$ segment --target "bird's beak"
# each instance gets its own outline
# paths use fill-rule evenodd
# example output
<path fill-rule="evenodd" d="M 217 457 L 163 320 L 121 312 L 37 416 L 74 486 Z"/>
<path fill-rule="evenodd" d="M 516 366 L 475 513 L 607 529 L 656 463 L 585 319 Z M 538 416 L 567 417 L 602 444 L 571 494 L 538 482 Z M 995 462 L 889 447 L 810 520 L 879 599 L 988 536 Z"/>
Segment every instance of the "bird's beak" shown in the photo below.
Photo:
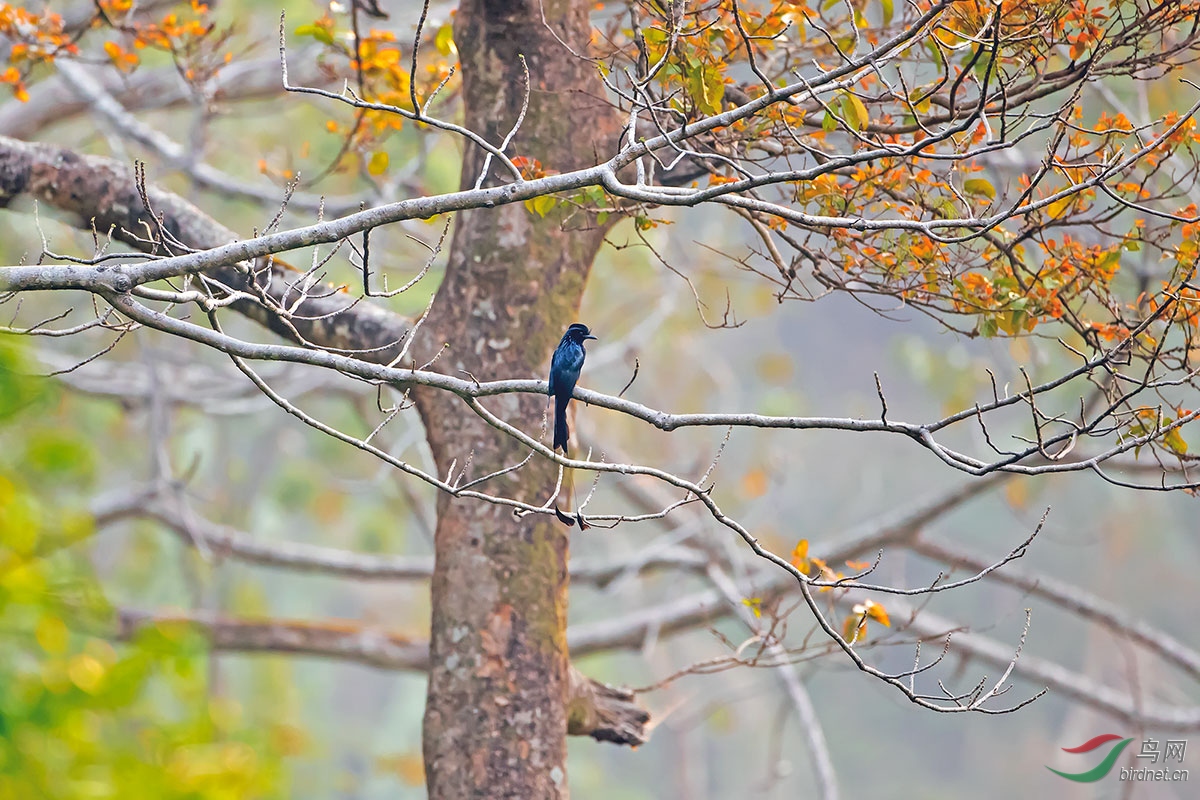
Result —
<path fill-rule="evenodd" d="M 596 340 L 599 338 L 597 337 L 589 334 L 584 337 L 583 336 L 584 340 Z"/>

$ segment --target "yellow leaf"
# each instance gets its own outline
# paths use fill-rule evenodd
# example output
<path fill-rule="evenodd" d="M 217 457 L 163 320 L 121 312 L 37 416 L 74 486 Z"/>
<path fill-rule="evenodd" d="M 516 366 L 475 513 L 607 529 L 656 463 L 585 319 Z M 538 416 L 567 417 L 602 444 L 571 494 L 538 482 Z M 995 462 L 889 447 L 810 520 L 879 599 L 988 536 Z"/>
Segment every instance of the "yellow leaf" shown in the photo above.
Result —
<path fill-rule="evenodd" d="M 64 622 L 58 617 L 47 615 L 40 619 L 35 630 L 35 637 L 42 649 L 51 654 L 60 654 L 66 651 L 68 640 L 68 631 Z"/>
<path fill-rule="evenodd" d="M 78 654 L 69 661 L 67 668 L 67 673 L 71 682 L 85 692 L 90 694 L 95 693 L 100 686 L 106 671 L 104 666 L 99 660 L 88 654 Z"/>
<path fill-rule="evenodd" d="M 525 206 L 531 211 L 544 218 L 549 211 L 554 207 L 557 202 L 553 196 L 543 195 L 525 201 Z"/>
<path fill-rule="evenodd" d="M 869 115 L 866 106 L 857 96 L 849 92 L 844 92 L 841 103 L 843 115 L 850 127 L 858 132 L 865 129 L 869 121 Z"/>
<path fill-rule="evenodd" d="M 1072 196 L 1067 196 L 1053 202 L 1046 207 L 1047 214 L 1053 219 L 1057 219 L 1063 216 L 1073 204 L 1075 198 Z"/>
<path fill-rule="evenodd" d="M 961 37 L 956 33 L 943 27 L 937 27 L 933 32 L 935 37 L 943 44 L 952 48 L 957 47 L 962 41 Z"/>
<path fill-rule="evenodd" d="M 1182 455 L 1188 453 L 1188 446 L 1181 434 L 1179 428 L 1174 428 L 1165 434 L 1163 440 L 1164 444 L 1176 454 Z"/>
<path fill-rule="evenodd" d="M 790 563 L 803 574 L 808 575 L 811 569 L 811 565 L 807 556 L 809 547 L 809 543 L 807 539 L 802 539 L 796 545 L 791 554 Z"/>
<path fill-rule="evenodd" d="M 369 161 L 367 168 L 368 173 L 373 176 L 378 176 L 383 174 L 387 170 L 389 163 L 389 157 L 387 152 L 381 150 L 373 153 Z"/>
<path fill-rule="evenodd" d="M 749 608 L 756 618 L 761 618 L 762 613 L 761 608 L 762 602 L 762 598 L 743 598 L 742 603 Z"/>

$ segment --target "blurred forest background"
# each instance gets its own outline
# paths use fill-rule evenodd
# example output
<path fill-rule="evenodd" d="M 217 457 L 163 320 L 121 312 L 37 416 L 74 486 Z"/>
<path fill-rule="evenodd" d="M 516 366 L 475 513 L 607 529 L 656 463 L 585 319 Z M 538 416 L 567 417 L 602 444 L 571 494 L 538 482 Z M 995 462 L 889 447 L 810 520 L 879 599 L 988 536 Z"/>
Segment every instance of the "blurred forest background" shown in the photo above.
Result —
<path fill-rule="evenodd" d="M 281 413 L 220 354 L 146 330 L 72 370 L 113 338 L 0 339 L 0 798 L 198 797 L 395 798 L 424 796 L 420 736 L 425 687 L 423 675 L 301 653 L 223 652 L 171 613 L 366 626 L 418 639 L 429 636 L 429 593 L 425 580 L 348 578 L 253 564 L 191 541 L 189 526 L 223 525 L 265 544 L 307 544 L 381 556 L 432 557 L 433 490 Z M 752 241 L 713 210 L 661 211 L 647 239 L 688 278 L 664 268 L 624 221 L 612 230 L 587 285 L 579 318 L 596 332 L 581 385 L 614 395 L 639 371 L 626 397 L 660 409 L 871 418 L 878 416 L 877 373 L 894 419 L 931 420 L 992 396 L 991 370 L 1001 387 L 1050 379 L 1075 362 L 1053 339 L 969 339 L 895 303 L 878 314 L 845 295 L 780 305 L 771 289 L 730 259 Z M 1066 783 L 1046 770 L 1062 748 L 1119 727 L 1097 710 L 1055 691 L 1011 716 L 943 715 L 921 710 L 831 652 L 818 634 L 794 663 L 826 735 L 843 797 L 1123 796 L 1114 782 L 1103 792 Z M 1043 530 L 1017 569 L 1054 575 L 1197 647 L 1200 508 L 1189 494 L 1124 491 L 1084 474 L 1002 480 L 927 525 L 927 535 L 999 559 L 1030 535 L 1050 507 Z M 740 666 L 681 678 L 641 695 L 655 721 L 650 742 L 635 750 L 572 739 L 569 782 L 577 798 L 809 797 L 814 780 L 802 730 L 777 669 Z M 716 499 L 778 554 L 807 538 L 813 551 L 970 482 L 901 437 L 736 430 L 714 475 Z M 294 96 L 175 103 L 169 56 L 147 50 L 128 73 L 98 59 L 85 68 L 138 102 L 136 115 L 218 169 L 273 192 L 289 175 L 314 176 L 338 159 L 352 111 Z M 929 599 L 927 609 L 1014 647 L 1033 608 L 1024 655 L 1049 660 L 1123 692 L 1180 707 L 1200 704 L 1197 687 L 1109 632 L 1017 589 L 987 580 Z M 66 100 L 65 78 L 46 69 L 28 80 L 29 103 L 9 97 L 0 108 L 0 134 L 51 142 L 129 162 L 144 158 L 149 182 L 177 192 L 244 236 L 268 227 L 277 208 L 199 185 L 185 170 Z M 335 171 L 309 192 L 388 199 L 456 190 L 462 145 L 407 125 L 391 132 L 357 168 Z M 726 617 L 676 632 L 646 635 L 576 661 L 591 676 L 625 686 L 648 687 L 693 664 L 724 655 L 749 635 L 742 620 Z M 673 521 L 571 532 L 572 564 L 592 567 L 692 545 L 753 571 L 743 543 L 686 507 Z M 272 86 L 279 10 L 286 10 L 290 63 L 316 81 L 324 51 L 296 28 L 326 11 L 319 3 L 214 2 L 205 19 L 232 31 L 223 47 Z M 719 450 L 724 430 L 668 434 L 577 402 L 580 440 L 616 460 L 648 453 L 676 472 L 699 473 Z M 709 588 L 704 574 L 633 568 L 602 584 L 573 584 L 569 619 L 572 635 Z M 312 368 L 281 364 L 262 368 L 274 387 L 322 420 L 365 433 L 377 423 L 376 392 Z M 0 263 L 20 264 L 42 250 L 87 255 L 93 238 L 28 205 L 0 217 Z M 404 233 L 436 241 L 442 221 L 394 225 L 371 241 L 376 262 L 397 286 L 417 273 L 429 253 Z M 1115 98 L 1147 120 L 1181 109 L 1177 85 L 1161 80 Z M 404 418 L 382 430 L 378 442 L 398 458 L 432 468 L 421 426 Z M 904 587 L 928 583 L 941 567 L 912 554 L 885 553 L 878 581 Z M 902 629 L 870 628 L 881 668 L 903 670 L 913 657 Z M 442 255 L 413 289 L 379 303 L 415 317 L 440 283 Z M 148 490 L 165 477 L 195 516 L 172 524 Z M 418 5 L 394 2 L 374 25 L 411 40 Z M 59 297 L 29 295 L 19 310 L 25 325 L 62 311 Z M 427 28 L 449 54 L 450 6 L 434 3 Z M 116 611 L 161 616 L 159 624 L 112 631 Z M 1000 670 L 951 657 L 953 675 L 999 675 Z M 358 275 L 342 258 L 332 260 L 328 279 L 354 286 Z M 297 201 L 284 213 L 283 227 L 312 222 L 315 212 Z M 591 504 L 605 510 L 628 500 L 603 482 Z M 711 321 L 729 307 L 738 327 L 706 328 L 696 298 Z M 68 19 L 88 17 L 91 3 L 49 4 Z M 1165 784 L 1139 788 L 1136 797 L 1188 797 Z M 1014 703 L 1041 690 L 1017 669 Z M 1097 93 L 1082 101 L 1089 118 L 1113 107 Z M 798 645 L 813 626 L 797 614 L 788 635 Z M 38 112 L 52 95 L 62 111 Z"/>

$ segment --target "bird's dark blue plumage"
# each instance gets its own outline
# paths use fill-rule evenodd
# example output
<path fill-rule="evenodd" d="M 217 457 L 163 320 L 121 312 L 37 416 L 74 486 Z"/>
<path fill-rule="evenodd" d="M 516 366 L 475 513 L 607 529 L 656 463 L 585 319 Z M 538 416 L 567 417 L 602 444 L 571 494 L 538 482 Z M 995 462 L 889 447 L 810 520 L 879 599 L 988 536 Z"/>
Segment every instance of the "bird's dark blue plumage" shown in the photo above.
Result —
<path fill-rule="evenodd" d="M 566 420 L 566 410 L 581 372 L 586 355 L 583 344 L 586 340 L 598 338 L 590 334 L 588 326 L 578 323 L 569 326 L 552 356 L 548 393 L 555 398 L 555 413 L 553 443 L 553 449 L 561 448 L 566 454 L 569 431 Z"/>

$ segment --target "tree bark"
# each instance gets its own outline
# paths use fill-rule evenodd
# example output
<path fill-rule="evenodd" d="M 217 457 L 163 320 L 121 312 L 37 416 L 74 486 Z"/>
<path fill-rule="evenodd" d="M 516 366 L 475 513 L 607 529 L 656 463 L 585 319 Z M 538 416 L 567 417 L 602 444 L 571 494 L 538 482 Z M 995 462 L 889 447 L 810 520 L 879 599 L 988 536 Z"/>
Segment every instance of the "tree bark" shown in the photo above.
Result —
<path fill-rule="evenodd" d="M 568 670 L 566 635 L 568 529 L 547 515 L 516 518 L 504 507 L 443 497 L 439 497 L 432 599 L 430 679 L 424 725 L 424 751 L 429 798 L 566 798 L 566 757 Z M 604 236 L 599 227 L 566 232 L 554 214 L 541 218 L 520 205 L 460 213 L 446 274 L 420 338 L 429 346 L 450 345 L 437 362 L 442 370 L 484 378 L 540 376 L 558 339 L 575 316 L 589 269 Z M 590 34 L 586 3 L 579 0 L 466 0 L 459 9 L 454 33 L 462 64 L 466 126 L 498 144 L 516 123 L 526 93 L 522 55 L 529 75 L 529 110 L 508 153 L 538 160 L 545 168 L 563 171 L 588 166 L 615 141 L 618 125 L 594 66 L 570 53 L 587 50 Z M 416 398 L 439 471 L 447 475 L 455 464 L 475 478 L 521 461 L 528 453 L 464 409 L 459 398 L 436 392 L 418 392 Z M 492 480 L 503 494 L 543 502 L 556 483 L 556 466 L 536 458 L 519 471 Z M 542 427 L 546 403 L 535 396 L 511 396 L 494 400 L 495 411 L 531 432 Z M 469 148 L 463 161 L 462 187 L 473 187 L 483 167 L 484 153 Z"/>

